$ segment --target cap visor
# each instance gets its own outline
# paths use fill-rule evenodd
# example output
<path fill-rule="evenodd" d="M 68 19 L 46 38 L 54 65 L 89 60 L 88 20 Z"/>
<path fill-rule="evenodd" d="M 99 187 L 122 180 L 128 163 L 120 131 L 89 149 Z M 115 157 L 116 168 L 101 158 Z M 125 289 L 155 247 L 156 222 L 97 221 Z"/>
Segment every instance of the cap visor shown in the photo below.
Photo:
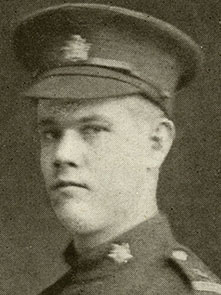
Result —
<path fill-rule="evenodd" d="M 159 89 L 150 83 L 149 85 L 141 80 L 130 75 L 126 75 L 120 71 L 116 71 L 106 68 L 89 66 L 77 66 L 75 67 L 63 67 L 52 70 L 41 76 L 24 94 L 27 97 L 55 99 L 70 99 L 74 100 L 81 99 L 104 98 L 129 95 L 137 93 L 143 93 L 147 94 L 151 97 L 159 96 Z"/>
<path fill-rule="evenodd" d="M 138 88 L 125 82 L 120 81 L 110 78 L 99 77 L 89 76 L 67 75 L 46 77 L 35 84 L 34 84 L 23 94 L 27 97 L 43 98 L 58 99 L 71 99 L 75 100 L 80 99 L 84 99 L 101 98 L 128 95 L 141 92 Z"/>

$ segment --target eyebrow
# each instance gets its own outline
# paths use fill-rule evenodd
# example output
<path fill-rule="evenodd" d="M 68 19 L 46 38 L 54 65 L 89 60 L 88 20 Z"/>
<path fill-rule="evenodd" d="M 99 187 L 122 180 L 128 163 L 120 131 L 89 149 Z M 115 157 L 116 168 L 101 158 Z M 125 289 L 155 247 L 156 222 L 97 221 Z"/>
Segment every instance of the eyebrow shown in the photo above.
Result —
<path fill-rule="evenodd" d="M 109 124 L 111 123 L 103 116 L 101 115 L 90 115 L 92 116 L 83 117 L 78 120 L 76 120 L 80 123 L 89 123 L 93 121 L 102 121 Z"/>
<path fill-rule="evenodd" d="M 100 115 L 89 115 L 91 116 L 86 116 L 76 120 L 76 122 L 82 124 L 80 123 L 85 124 L 95 121 L 102 121 L 107 124 L 110 125 L 112 125 L 104 116 Z M 43 127 L 50 125 L 55 125 L 58 123 L 52 118 L 44 118 L 40 120 L 39 119 L 38 126 Z"/>
<path fill-rule="evenodd" d="M 50 118 L 44 118 L 40 120 L 39 119 L 38 126 L 39 126 L 43 127 L 48 125 L 52 125 L 56 124 L 55 120 Z"/>

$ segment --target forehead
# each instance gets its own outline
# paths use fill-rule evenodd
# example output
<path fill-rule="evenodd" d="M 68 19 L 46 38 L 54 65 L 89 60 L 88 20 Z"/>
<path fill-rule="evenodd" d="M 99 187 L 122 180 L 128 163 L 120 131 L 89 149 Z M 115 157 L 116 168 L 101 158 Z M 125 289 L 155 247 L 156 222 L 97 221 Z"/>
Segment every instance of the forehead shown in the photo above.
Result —
<path fill-rule="evenodd" d="M 91 100 L 83 100 L 68 102 L 57 100 L 40 99 L 38 105 L 38 119 L 40 120 L 44 118 L 49 118 L 47 117 L 53 118 L 57 120 L 73 119 L 77 119 L 86 116 L 98 115 L 102 115 L 111 118 L 121 118 L 129 115 L 129 108 L 131 108 L 131 104 L 134 104 L 134 108 L 138 102 L 136 98 L 133 99 L 129 98 L 121 98 L 123 99 L 111 98 L 113 99 Z"/>

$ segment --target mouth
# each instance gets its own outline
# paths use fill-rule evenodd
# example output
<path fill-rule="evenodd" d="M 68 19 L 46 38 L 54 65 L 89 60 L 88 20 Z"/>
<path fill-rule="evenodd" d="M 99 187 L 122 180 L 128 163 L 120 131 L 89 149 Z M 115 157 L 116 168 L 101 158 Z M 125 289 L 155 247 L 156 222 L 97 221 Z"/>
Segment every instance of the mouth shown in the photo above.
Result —
<path fill-rule="evenodd" d="M 51 187 L 52 190 L 56 190 L 64 188 L 74 187 L 85 188 L 83 189 L 88 189 L 88 186 L 86 184 L 82 183 L 80 183 L 72 181 L 65 181 L 61 180 L 57 182 L 53 185 Z"/>

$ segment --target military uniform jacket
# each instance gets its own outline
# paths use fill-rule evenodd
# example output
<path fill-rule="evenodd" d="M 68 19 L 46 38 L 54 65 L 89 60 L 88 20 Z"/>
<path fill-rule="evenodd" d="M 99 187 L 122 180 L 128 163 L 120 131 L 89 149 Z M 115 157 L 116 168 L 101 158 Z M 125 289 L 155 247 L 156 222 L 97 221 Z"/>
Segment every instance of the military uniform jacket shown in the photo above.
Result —
<path fill-rule="evenodd" d="M 112 295 L 116 294 L 125 295 L 132 295 L 136 294 L 143 295 L 168 295 L 175 294 L 184 295 L 188 294 L 203 295 L 210 295 L 221 294 L 221 287 L 219 279 L 212 273 L 209 270 L 200 259 L 193 254 L 189 249 L 176 242 L 172 235 L 166 218 L 159 214 L 153 218 L 139 225 L 123 235 L 80 256 L 76 253 L 72 242 L 65 252 L 65 260 L 70 266 L 70 270 L 54 284 L 42 292 L 41 295 L 101 295 L 99 294 Z"/>

